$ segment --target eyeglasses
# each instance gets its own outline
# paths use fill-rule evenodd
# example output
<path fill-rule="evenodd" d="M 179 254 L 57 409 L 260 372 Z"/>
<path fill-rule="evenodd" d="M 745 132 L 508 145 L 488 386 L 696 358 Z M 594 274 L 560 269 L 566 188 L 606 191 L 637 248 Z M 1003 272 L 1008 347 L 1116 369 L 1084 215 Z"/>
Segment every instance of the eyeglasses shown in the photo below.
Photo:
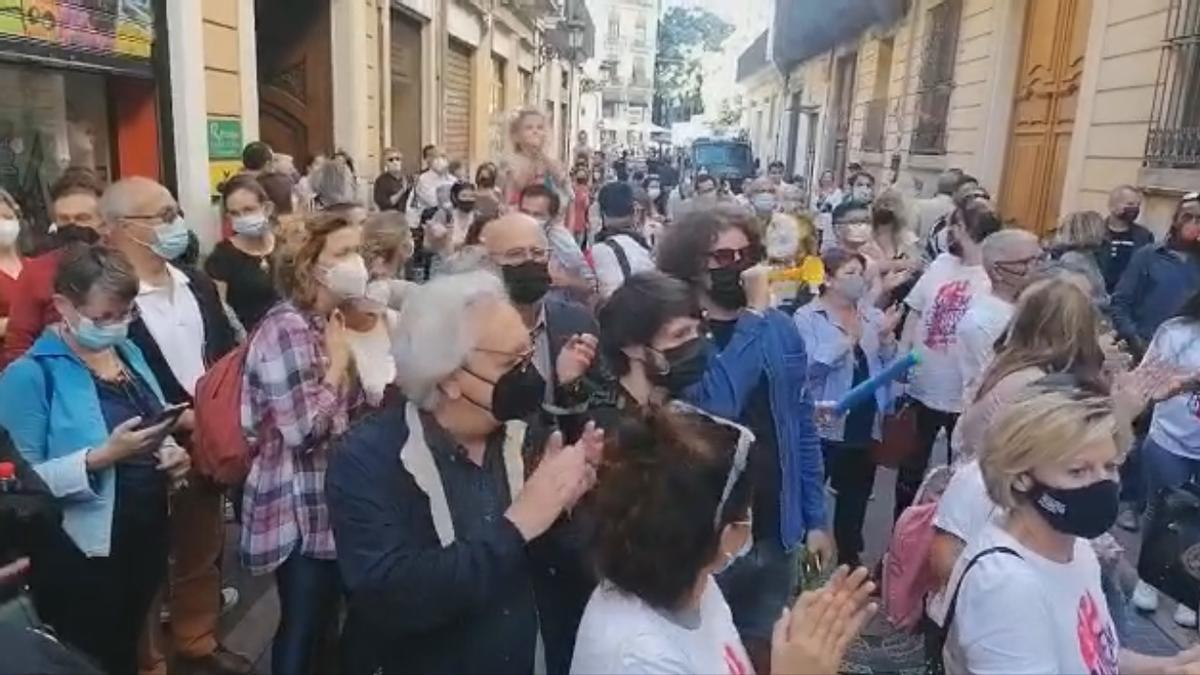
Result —
<path fill-rule="evenodd" d="M 1031 268 L 1045 262 L 1048 258 L 1048 254 L 1044 252 L 1032 256 L 1017 260 L 1003 261 L 998 261 L 994 264 L 996 268 L 1007 273 L 1018 276 L 1023 276 L 1028 273 Z"/>
<path fill-rule="evenodd" d="M 145 215 L 125 215 L 120 218 L 124 220 L 139 221 L 157 221 L 160 223 L 168 223 L 172 222 L 178 218 L 182 217 L 182 211 L 177 207 L 171 206 L 163 209 L 159 212 L 155 214 Z"/>
<path fill-rule="evenodd" d="M 720 267 L 724 267 L 744 261 L 748 261 L 754 263 L 758 261 L 759 253 L 757 247 L 751 245 L 740 248 L 721 248 L 710 251 L 708 255 L 710 262 Z"/>
<path fill-rule="evenodd" d="M 549 261 L 549 253 L 548 249 L 540 247 L 530 247 L 526 248 L 516 248 L 510 249 L 501 253 L 495 257 L 495 261 L 501 265 L 516 265 L 531 262 L 543 263 Z"/>

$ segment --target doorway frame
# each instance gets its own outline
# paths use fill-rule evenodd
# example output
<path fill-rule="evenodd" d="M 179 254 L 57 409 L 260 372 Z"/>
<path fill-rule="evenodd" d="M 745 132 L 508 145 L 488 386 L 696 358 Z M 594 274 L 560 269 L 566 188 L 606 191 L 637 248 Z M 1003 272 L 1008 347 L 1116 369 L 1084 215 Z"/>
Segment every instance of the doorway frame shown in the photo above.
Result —
<path fill-rule="evenodd" d="M 1016 89 L 1018 83 L 1024 37 L 1025 22 L 1029 0 L 1012 0 L 998 4 L 994 11 L 999 12 L 993 44 L 995 64 L 993 69 L 992 86 L 988 96 L 986 120 L 982 129 L 982 144 L 977 153 L 978 176 L 984 185 L 992 186 L 997 191 L 1002 187 L 1009 143 L 1011 138 Z M 1003 133 L 986 134 L 986 129 L 1004 129 Z"/>

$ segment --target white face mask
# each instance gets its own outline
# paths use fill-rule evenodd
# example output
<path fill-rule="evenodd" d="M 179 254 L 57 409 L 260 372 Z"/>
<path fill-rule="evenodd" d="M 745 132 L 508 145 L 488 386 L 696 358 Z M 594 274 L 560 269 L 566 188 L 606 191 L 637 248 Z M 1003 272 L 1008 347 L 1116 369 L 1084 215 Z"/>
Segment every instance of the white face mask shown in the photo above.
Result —
<path fill-rule="evenodd" d="M 0 222 L 0 246 L 8 247 L 15 244 L 20 234 L 20 224 L 18 220 L 14 219 L 2 219 Z"/>
<path fill-rule="evenodd" d="M 332 293 L 340 299 L 355 299 L 365 297 L 369 275 L 363 256 L 356 254 L 325 269 L 322 278 L 322 284 Z"/>
<path fill-rule="evenodd" d="M 259 237 L 266 233 L 269 229 L 269 221 L 265 214 L 259 212 L 238 216 L 231 219 L 231 224 L 234 231 L 239 234 L 251 237 Z"/>
<path fill-rule="evenodd" d="M 852 224 L 841 225 L 845 242 L 853 244 L 861 244 L 871 241 L 873 234 L 873 230 L 870 223 L 852 223 Z"/>
<path fill-rule="evenodd" d="M 441 174 L 447 171 L 449 163 L 444 157 L 438 157 L 433 160 L 430 167 L 437 173 Z"/>
<path fill-rule="evenodd" d="M 650 199 L 656 200 L 660 197 L 661 193 L 661 188 L 651 188 L 647 191 Z"/>

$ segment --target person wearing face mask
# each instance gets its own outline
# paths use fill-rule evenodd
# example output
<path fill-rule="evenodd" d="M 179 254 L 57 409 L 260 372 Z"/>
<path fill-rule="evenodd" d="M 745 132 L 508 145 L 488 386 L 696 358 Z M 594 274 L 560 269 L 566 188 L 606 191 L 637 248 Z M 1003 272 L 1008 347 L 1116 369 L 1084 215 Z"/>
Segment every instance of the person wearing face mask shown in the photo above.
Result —
<path fill-rule="evenodd" d="M 248 344 L 242 388 L 242 424 L 253 458 L 244 490 L 240 544 L 240 562 L 252 575 L 273 574 L 279 591 L 281 617 L 272 645 L 272 668 L 279 672 L 310 673 L 324 647 L 322 639 L 330 622 L 336 620 L 338 595 L 337 549 L 329 523 L 325 479 L 332 441 L 346 431 L 362 393 L 354 377 L 354 361 L 342 308 L 366 296 L 369 275 L 361 253 L 361 227 L 339 214 L 312 215 L 302 236 L 281 243 L 279 277 L 283 300 L 266 313 Z"/>
<path fill-rule="evenodd" d="M 224 311 L 216 285 L 202 271 L 170 264 L 180 239 L 177 234 L 178 208 L 171 194 L 161 185 L 146 178 L 129 178 L 110 185 L 101 200 L 100 211 L 109 231 L 108 241 L 128 259 L 137 276 L 140 286 L 135 302 L 138 317 L 129 325 L 129 339 L 140 349 L 168 405 L 192 406 L 197 381 L 207 368 L 235 347 L 235 336 Z M 244 658 L 226 650 L 217 642 L 217 624 L 222 607 L 222 591 L 219 564 L 223 546 L 223 505 L 220 487 L 197 478 L 174 495 L 170 517 L 172 565 L 167 599 L 171 610 L 170 636 L 176 657 L 191 666 L 216 668 L 222 672 L 248 672 L 252 665 Z M 174 437 L 185 449 L 189 447 L 194 416 L 184 412 L 172 430 Z M 146 642 L 153 647 L 144 664 L 163 666 L 164 659 L 153 638 Z M 158 214 L 157 219 L 142 214 Z"/>
<path fill-rule="evenodd" d="M 638 673 L 757 673 L 717 580 L 723 571 L 745 559 L 753 545 L 753 480 L 749 457 L 753 436 L 743 427 L 707 415 L 691 407 L 673 404 L 648 410 L 645 416 L 626 419 L 611 435 L 593 501 L 597 519 L 592 553 L 602 579 L 592 595 L 581 622 L 570 673 L 581 675 L 622 675 Z M 795 609 L 796 617 L 785 617 L 774 636 L 773 673 L 835 673 L 848 645 L 872 611 L 866 600 L 872 587 L 863 569 L 850 576 L 841 568 L 822 592 L 842 590 L 846 622 L 837 626 L 807 615 L 804 600 Z M 783 644 L 789 632 L 792 640 L 808 646 L 799 653 L 788 653 Z M 824 641 L 816 636 L 823 631 L 839 634 L 839 639 Z"/>
<path fill-rule="evenodd" d="M 35 341 L 46 327 L 60 320 L 53 302 L 53 283 L 64 246 L 78 242 L 94 244 L 101 240 L 103 224 L 99 216 L 98 204 L 104 185 L 93 171 L 78 167 L 73 167 L 66 170 L 50 188 L 52 226 L 48 244 L 50 248 L 42 254 L 24 261 L 12 293 L 0 362 L 1 367 L 20 357 Z"/>
<path fill-rule="evenodd" d="M 425 161 L 425 170 L 418 176 L 414 190 L 411 207 L 418 213 L 426 209 L 441 206 L 439 199 L 439 190 L 444 186 L 452 185 L 457 181 L 449 172 L 449 162 L 440 149 L 430 144 L 423 150 L 423 157 Z"/>
<path fill-rule="evenodd" d="M 522 192 L 519 204 L 520 211 L 538 221 L 542 226 L 551 249 L 550 269 L 553 291 L 586 306 L 594 299 L 596 291 L 596 276 L 576 239 L 559 220 L 561 202 L 557 193 L 539 184 L 527 186 Z"/>
<path fill-rule="evenodd" d="M 457 672 L 566 673 L 576 630 L 590 586 L 581 592 L 571 584 L 586 570 L 574 530 L 572 508 L 592 486 L 603 445 L 603 433 L 588 427 L 577 443 L 565 446 L 561 434 L 549 436 L 537 421 L 544 384 L 534 364 L 534 345 L 526 326 L 495 273 L 479 269 L 443 275 L 413 289 L 392 340 L 402 398 L 389 402 L 380 413 L 364 419 L 337 443 L 328 472 L 329 514 L 340 552 L 339 565 L 350 598 L 343 639 L 346 672 Z"/>
<path fill-rule="evenodd" d="M 1159 244 L 1144 247 L 1134 254 L 1112 296 L 1113 322 L 1119 336 L 1133 348 L 1135 355 L 1143 354 L 1155 332 L 1163 322 L 1175 315 L 1190 294 L 1200 288 L 1200 193 L 1193 192 L 1183 196 L 1177 206 L 1166 240 Z"/>
<path fill-rule="evenodd" d="M 653 174 L 646 177 L 642 182 L 641 186 L 649 200 L 651 207 L 645 214 L 645 220 L 663 223 L 667 212 L 667 195 L 664 191 L 662 182 L 659 176 Z"/>
<path fill-rule="evenodd" d="M 800 545 L 823 561 L 832 561 L 833 545 L 828 535 L 824 498 L 824 477 L 820 441 L 814 422 L 814 406 L 807 380 L 806 348 L 789 316 L 770 307 L 768 269 L 757 264 L 762 254 L 757 225 L 745 210 L 733 206 L 692 213 L 671 228 L 660 243 L 657 262 L 662 271 L 689 284 L 706 312 L 712 345 L 730 374 L 727 391 L 688 391 L 684 398 L 708 412 L 746 425 L 757 437 L 750 459 L 754 485 L 754 549 L 719 578 L 757 672 L 769 672 L 769 646 L 772 627 L 796 586 Z M 697 392 L 706 396 L 692 400 Z"/>
<path fill-rule="evenodd" d="M 754 180 L 747 188 L 745 194 L 746 203 L 753 211 L 756 217 L 762 222 L 767 222 L 778 206 L 778 200 L 775 190 L 775 186 L 766 178 L 760 178 Z"/>
<path fill-rule="evenodd" d="M 25 262 L 18 249 L 18 243 L 21 233 L 20 207 L 7 191 L 0 189 L 0 346 L 3 345 L 15 289 Z"/>
<path fill-rule="evenodd" d="M 851 199 L 843 201 L 833 210 L 832 219 L 835 238 L 823 240 L 822 245 L 823 252 L 835 248 L 840 248 L 857 252 L 873 242 L 873 234 L 870 208 L 869 204 Z"/>
<path fill-rule="evenodd" d="M 1115 188 L 1110 192 L 1108 201 L 1109 213 L 1105 220 L 1105 233 L 1100 264 L 1104 274 L 1107 292 L 1112 294 L 1136 252 L 1142 248 L 1154 244 L 1155 239 L 1152 232 L 1136 222 L 1140 215 L 1143 198 L 1141 191 L 1131 185 L 1122 185 Z"/>
<path fill-rule="evenodd" d="M 204 269 L 217 284 L 223 301 L 227 303 L 245 329 L 251 332 L 279 298 L 274 282 L 274 256 L 277 240 L 273 219 L 274 207 L 260 183 L 250 176 L 238 176 L 227 181 L 223 188 L 221 202 L 223 212 L 230 220 L 233 230 L 232 236 L 218 243 L 205 262 Z"/>
<path fill-rule="evenodd" d="M 568 215 L 567 228 L 581 248 L 587 246 L 587 237 L 590 230 L 590 212 L 592 205 L 592 186 L 589 179 L 589 172 L 586 166 L 582 165 L 576 167 L 573 175 L 574 179 L 572 187 L 573 197 Z"/>
<path fill-rule="evenodd" d="M 498 266 L 510 298 L 533 339 L 533 364 L 542 378 L 542 399 L 547 411 L 555 416 L 578 412 L 587 399 L 584 379 L 600 381 L 599 373 L 593 370 L 598 331 L 591 313 L 583 305 L 567 300 L 547 297 L 551 282 L 549 245 L 545 232 L 536 220 L 524 214 L 511 213 L 484 225 L 479 239 L 491 263 Z"/>
<path fill-rule="evenodd" d="M 591 251 L 601 298 L 607 298 L 631 275 L 655 268 L 650 245 L 638 228 L 636 200 L 633 189 L 626 181 L 607 184 L 601 190 L 598 198 L 603 226 Z"/>
<path fill-rule="evenodd" d="M 894 309 L 885 314 L 865 300 L 869 285 L 866 276 L 866 258 L 844 249 L 832 249 L 821 256 L 827 276 L 819 297 L 797 311 L 794 320 L 808 354 L 808 385 L 818 400 L 832 402 L 840 399 L 854 387 L 883 370 L 896 356 L 895 330 L 901 318 L 899 311 Z M 841 417 L 825 421 L 820 428 L 826 473 L 837 492 L 833 527 L 839 563 L 859 567 L 864 546 L 862 531 L 867 505 L 874 485 L 875 467 L 870 450 L 871 443 L 880 441 L 883 415 L 890 410 L 892 402 L 891 388 L 885 386 Z"/>
<path fill-rule="evenodd" d="M 382 211 L 396 210 L 402 212 L 405 208 L 405 204 L 408 191 L 411 187 L 407 178 L 404 173 L 403 155 L 397 149 L 389 148 L 384 151 L 384 160 L 383 171 L 375 180 L 373 191 L 374 202 L 377 208 Z"/>
<path fill-rule="evenodd" d="M 485 192 L 497 202 L 502 201 L 502 196 L 497 186 L 498 166 L 493 162 L 488 161 L 479 165 L 476 171 L 475 182 L 478 190 Z"/>
<path fill-rule="evenodd" d="M 956 331 L 959 347 L 959 367 L 966 397 L 970 399 L 980 377 L 995 355 L 994 345 L 1003 334 L 1012 318 L 1017 298 L 1035 277 L 1046 257 L 1035 235 L 1022 229 L 1005 229 L 988 236 L 981 245 L 983 267 L 990 280 L 990 292 L 975 294 L 958 324 Z"/>
<path fill-rule="evenodd" d="M 1118 510 L 1118 468 L 1131 440 L 1128 422 L 1113 412 L 1113 401 L 1106 391 L 1068 375 L 1053 375 L 1029 385 L 987 432 L 979 465 L 983 484 L 999 512 L 967 546 L 951 573 L 943 655 L 947 673 L 1049 672 L 1144 673 L 1193 672 L 1200 658 L 1193 649 L 1168 657 L 1147 656 L 1122 647 L 1114 622 L 1104 600 L 1100 563 L 1088 540 L 1106 533 L 1115 522 Z"/>
<path fill-rule="evenodd" d="M 106 672 L 137 672 L 137 644 L 152 601 L 166 576 L 168 549 L 168 494 L 173 483 L 177 488 L 191 466 L 186 452 L 168 436 L 174 418 L 158 419 L 165 406 L 163 393 L 141 350 L 127 338 L 139 285 L 136 272 L 120 252 L 102 247 L 73 244 L 64 251 L 54 286 L 54 301 L 63 321 L 48 327 L 30 350 L 0 374 L 0 424 L 49 488 L 64 513 L 62 527 L 35 558 L 34 602 L 40 616 L 53 626 L 60 638 L 92 656 Z"/>
<path fill-rule="evenodd" d="M 864 171 L 860 170 L 852 174 L 847 184 L 849 189 L 849 198 L 862 203 L 870 203 L 874 200 L 876 183 L 874 176 Z"/>
<path fill-rule="evenodd" d="M 437 274 L 446 260 L 462 248 L 475 218 L 477 199 L 475 186 L 469 183 L 457 182 L 439 189 L 439 197 L 444 205 L 426 225 L 423 240 L 425 250 L 431 257 L 429 263 L 429 276 Z"/>

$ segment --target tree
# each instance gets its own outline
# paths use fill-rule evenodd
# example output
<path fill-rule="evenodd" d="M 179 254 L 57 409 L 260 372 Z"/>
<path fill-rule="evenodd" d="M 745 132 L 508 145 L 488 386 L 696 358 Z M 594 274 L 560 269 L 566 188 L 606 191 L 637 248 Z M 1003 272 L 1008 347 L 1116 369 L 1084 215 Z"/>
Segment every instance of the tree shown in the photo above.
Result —
<path fill-rule="evenodd" d="M 720 109 L 713 125 L 714 130 L 726 131 L 741 127 L 745 106 L 742 96 L 738 95 L 737 96 L 726 98 L 722 100 Z"/>
<path fill-rule="evenodd" d="M 697 8 L 672 7 L 660 19 L 658 28 L 653 115 L 654 123 L 668 127 L 671 123 L 688 119 L 693 115 L 704 113 L 702 90 L 703 80 L 701 57 L 705 52 L 718 52 L 733 31 L 733 26 L 708 10 Z"/>

